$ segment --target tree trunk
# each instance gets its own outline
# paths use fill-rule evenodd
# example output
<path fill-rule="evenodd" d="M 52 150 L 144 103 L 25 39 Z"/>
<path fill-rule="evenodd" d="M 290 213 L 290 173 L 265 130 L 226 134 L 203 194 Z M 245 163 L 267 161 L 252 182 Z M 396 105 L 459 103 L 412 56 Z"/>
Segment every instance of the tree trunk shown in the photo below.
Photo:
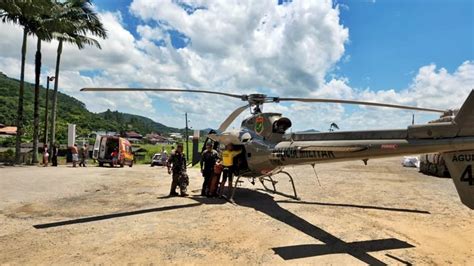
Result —
<path fill-rule="evenodd" d="M 23 132 L 23 113 L 24 83 L 25 61 L 27 46 L 27 33 L 29 32 L 25 28 L 23 34 L 23 39 L 21 53 L 21 70 L 20 79 L 19 96 L 18 100 L 17 121 L 16 145 L 15 150 L 15 163 L 20 165 L 21 161 L 21 139 Z"/>
<path fill-rule="evenodd" d="M 57 99 L 58 85 L 59 77 L 60 59 L 62 51 L 63 44 L 63 40 L 59 40 L 59 42 L 57 52 L 57 56 L 55 73 L 54 86 L 53 96 L 52 103 L 51 127 L 51 132 L 50 147 L 53 147 L 55 140 L 56 134 L 55 136 L 56 127 Z"/>
<path fill-rule="evenodd" d="M 33 147 L 32 160 L 32 164 L 38 163 L 38 156 L 39 122 L 39 98 L 41 66 L 41 40 L 42 39 L 38 38 L 37 43 L 37 50 L 35 56 L 35 78 L 34 101 L 34 117 L 33 140 Z"/>
<path fill-rule="evenodd" d="M 43 138 L 43 142 L 45 146 L 48 142 L 48 125 L 49 119 L 48 121 L 49 103 L 49 76 L 47 77 L 47 81 L 46 96 L 45 94 L 46 100 L 45 104 L 44 123 L 44 130 L 43 134 L 44 134 Z M 51 148 L 50 146 L 49 148 Z"/>

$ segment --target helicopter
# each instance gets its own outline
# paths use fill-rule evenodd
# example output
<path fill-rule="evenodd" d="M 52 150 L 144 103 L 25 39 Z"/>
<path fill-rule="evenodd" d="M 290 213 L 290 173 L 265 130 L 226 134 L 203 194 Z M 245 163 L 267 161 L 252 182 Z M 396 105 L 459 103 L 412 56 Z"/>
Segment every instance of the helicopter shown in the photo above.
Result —
<path fill-rule="evenodd" d="M 137 91 L 156 92 L 203 93 L 235 98 L 247 103 L 236 109 L 222 122 L 217 130 L 210 130 L 207 141 L 212 141 L 215 148 L 223 144 L 230 144 L 242 151 L 239 156 L 235 184 L 230 198 L 232 202 L 240 178 L 251 178 L 254 185 L 257 178 L 266 190 L 299 199 L 293 177 L 284 169 L 289 166 L 300 165 L 311 165 L 314 169 L 314 164 L 355 160 L 362 160 L 366 166 L 369 159 L 415 154 L 440 152 L 443 156 L 462 203 L 474 210 L 474 179 L 473 175 L 474 155 L 474 89 L 458 111 L 392 104 L 342 99 L 273 97 L 262 94 L 235 94 L 208 90 L 165 88 L 82 88 L 81 91 L 109 92 L 132 92 Z M 286 102 L 290 101 L 312 103 L 333 103 L 371 106 L 440 113 L 444 117 L 450 117 L 452 121 L 412 125 L 404 129 L 326 132 L 310 133 L 287 133 L 288 129 L 292 126 L 291 120 L 278 113 L 262 111 L 264 104 Z M 293 189 L 293 195 L 288 195 L 277 191 L 274 175 L 283 174 L 289 178 Z M 251 115 L 243 120 L 239 129 L 227 130 L 236 118 L 248 108 Z M 194 154 L 194 164 L 201 154 Z M 266 186 L 264 182 L 270 182 L 271 188 Z"/>

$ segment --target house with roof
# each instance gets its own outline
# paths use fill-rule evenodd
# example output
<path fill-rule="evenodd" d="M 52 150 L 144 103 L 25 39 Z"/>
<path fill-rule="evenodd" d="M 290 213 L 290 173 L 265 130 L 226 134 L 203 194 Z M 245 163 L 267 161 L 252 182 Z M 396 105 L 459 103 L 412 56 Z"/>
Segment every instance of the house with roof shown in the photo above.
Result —
<path fill-rule="evenodd" d="M 127 132 L 123 132 L 123 137 L 127 139 L 128 141 L 132 143 L 136 143 L 140 142 L 143 138 L 144 137 L 140 134 L 134 131 L 125 131 Z"/>
<path fill-rule="evenodd" d="M 3 124 L 0 124 L 0 137 L 11 137 L 16 135 L 17 131 L 17 127 L 15 126 L 7 126 Z"/>
<path fill-rule="evenodd" d="M 145 135 L 144 139 L 146 139 L 146 141 L 152 144 L 156 144 L 160 143 L 164 144 L 168 144 L 173 142 L 172 139 L 167 138 L 158 133 L 153 133 Z"/>

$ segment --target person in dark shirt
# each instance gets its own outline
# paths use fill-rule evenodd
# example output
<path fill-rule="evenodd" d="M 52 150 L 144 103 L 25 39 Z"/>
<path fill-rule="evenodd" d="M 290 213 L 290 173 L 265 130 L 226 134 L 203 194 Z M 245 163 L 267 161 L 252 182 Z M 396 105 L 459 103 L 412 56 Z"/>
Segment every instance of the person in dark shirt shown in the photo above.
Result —
<path fill-rule="evenodd" d="M 206 149 L 202 154 L 200 162 L 201 173 L 202 173 L 204 179 L 201 192 L 201 196 L 209 196 L 209 194 L 210 182 L 213 174 L 214 168 L 215 165 L 219 158 L 219 153 L 218 155 L 217 151 L 212 148 L 212 143 L 207 143 L 206 145 Z"/>
<path fill-rule="evenodd" d="M 181 196 L 188 196 L 187 192 L 186 194 L 188 183 L 189 185 L 189 179 L 186 172 L 186 159 L 183 153 L 183 144 L 178 144 L 175 152 L 170 155 L 167 165 L 169 174 L 172 174 L 172 180 L 170 192 L 169 196 L 177 196 L 176 187 L 179 186 Z"/>
<path fill-rule="evenodd" d="M 80 150 L 80 161 L 79 166 L 82 167 L 86 167 L 87 160 L 88 156 L 88 148 L 87 144 L 84 144 L 82 148 Z"/>
<path fill-rule="evenodd" d="M 51 150 L 51 154 L 52 166 L 53 166 L 57 167 L 58 165 L 57 159 L 58 155 L 58 144 L 54 144 Z"/>

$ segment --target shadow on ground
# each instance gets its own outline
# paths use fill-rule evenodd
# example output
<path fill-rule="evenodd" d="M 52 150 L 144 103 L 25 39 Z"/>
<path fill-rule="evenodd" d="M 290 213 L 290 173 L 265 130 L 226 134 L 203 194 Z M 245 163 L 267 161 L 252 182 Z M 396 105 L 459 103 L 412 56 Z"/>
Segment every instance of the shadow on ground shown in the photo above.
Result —
<path fill-rule="evenodd" d="M 347 204 L 324 203 L 318 202 L 276 201 L 271 195 L 257 191 L 243 188 L 239 188 L 236 193 L 235 204 L 244 207 L 251 208 L 292 227 L 322 243 L 279 247 L 272 248 L 276 254 L 285 260 L 290 260 L 294 259 L 341 253 L 349 254 L 363 262 L 373 265 L 381 265 L 385 263 L 367 253 L 371 252 L 415 247 L 404 241 L 394 238 L 381 239 L 352 242 L 347 242 L 312 224 L 302 218 L 283 208 L 277 203 L 288 203 L 358 208 L 382 210 L 385 211 L 396 211 L 429 214 L 429 212 L 423 211 L 382 207 Z M 189 204 L 160 207 L 133 211 L 109 214 L 56 222 L 34 225 L 33 227 L 37 229 L 42 229 L 75 224 L 86 223 L 122 217 L 149 213 L 175 210 L 196 207 L 203 205 L 224 204 L 228 202 L 222 199 L 191 196 L 189 199 L 197 202 Z M 162 200 L 166 200 L 167 197 L 158 197 Z"/>
<path fill-rule="evenodd" d="M 368 254 L 368 252 L 406 248 L 412 248 L 414 246 L 404 241 L 394 238 L 383 239 L 353 242 L 346 242 L 329 233 L 287 210 L 283 208 L 275 201 L 273 197 L 265 193 L 262 193 L 247 189 L 239 189 L 235 203 L 241 206 L 252 208 L 294 228 L 307 235 L 323 243 L 324 244 L 313 244 L 290 246 L 272 248 L 276 254 L 286 260 L 311 257 L 331 254 L 344 253 L 349 254 L 363 262 L 372 265 L 384 265 L 385 263 Z"/>
<path fill-rule="evenodd" d="M 56 222 L 41 224 L 33 225 L 34 228 L 38 229 L 42 229 L 61 226 L 76 224 L 93 222 L 103 220 L 136 215 L 154 212 L 158 212 L 167 211 L 186 208 L 195 207 L 202 205 L 201 203 L 194 203 L 190 204 L 169 206 L 154 208 L 145 209 L 133 211 L 116 213 L 109 214 L 96 216 L 87 217 L 75 219 Z"/>
<path fill-rule="evenodd" d="M 287 200 L 284 200 L 280 201 L 275 201 L 278 203 L 288 203 L 293 204 L 312 205 L 327 206 L 342 207 L 347 207 L 354 208 L 369 209 L 386 211 L 401 212 L 413 213 L 424 214 L 431 214 L 430 212 L 426 211 L 413 209 L 397 208 L 386 207 L 374 206 L 367 205 L 345 204 L 331 203 L 317 202 L 295 201 Z"/>

